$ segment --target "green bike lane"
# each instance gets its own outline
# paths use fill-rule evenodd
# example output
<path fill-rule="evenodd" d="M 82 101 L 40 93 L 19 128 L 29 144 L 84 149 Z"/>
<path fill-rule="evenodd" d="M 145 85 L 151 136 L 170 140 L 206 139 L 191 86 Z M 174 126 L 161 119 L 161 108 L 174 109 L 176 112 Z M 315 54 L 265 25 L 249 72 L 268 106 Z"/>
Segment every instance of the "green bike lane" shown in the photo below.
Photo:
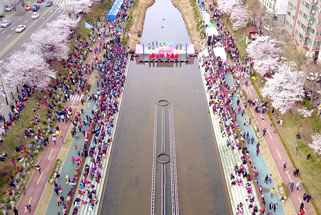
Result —
<path fill-rule="evenodd" d="M 58 206 L 57 202 L 57 198 L 61 196 L 65 197 L 65 204 L 66 202 L 67 196 L 72 187 L 68 184 L 66 184 L 66 176 L 68 175 L 71 180 L 77 168 L 77 164 L 72 162 L 73 155 L 76 159 L 82 157 L 77 155 L 78 153 L 74 146 L 77 142 L 79 152 L 83 152 L 82 151 L 84 147 L 85 139 L 82 133 L 77 128 L 77 132 L 78 138 L 74 137 L 71 144 L 66 158 L 59 172 L 60 176 L 57 181 L 58 186 L 61 185 L 63 192 L 58 195 L 52 190 L 51 197 L 47 208 L 46 215 L 56 215 L 63 210 L 63 205 Z M 83 113 L 81 117 L 81 122 L 85 119 L 87 115 L 91 117 L 92 115 L 92 110 L 95 110 L 96 106 L 96 102 L 93 100 L 87 100 Z M 97 85 L 93 84 L 91 91 L 89 95 L 96 94 L 97 92 Z M 82 131 L 84 130 L 88 133 L 89 126 L 83 126 Z"/>
<path fill-rule="evenodd" d="M 258 182 L 258 186 L 263 186 L 263 195 L 264 195 L 266 211 L 269 211 L 273 214 L 280 215 L 285 215 L 285 210 L 284 212 L 283 206 L 279 198 L 281 198 L 276 191 L 272 198 L 270 191 L 273 187 L 277 192 L 278 188 L 275 185 L 273 181 L 265 183 L 265 179 L 266 175 L 270 175 L 267 165 L 261 152 L 257 156 L 256 151 L 256 146 L 258 142 L 257 138 L 252 128 L 251 124 L 248 123 L 244 125 L 244 119 L 249 123 L 249 119 L 246 113 L 242 116 L 241 112 L 237 111 L 238 107 L 237 102 L 238 99 L 241 100 L 239 95 L 237 92 L 233 97 L 232 106 L 236 111 L 237 121 L 240 129 L 244 132 L 249 134 L 249 139 L 254 138 L 254 143 L 252 144 L 245 141 L 245 145 L 249 152 L 251 160 L 252 158 L 252 163 L 258 172 L 258 177 L 257 175 Z M 234 86 L 234 81 L 232 76 L 229 72 L 225 76 L 226 81 L 229 87 Z M 273 209 L 269 210 L 269 205 L 272 201 L 273 204 L 277 203 L 277 207 L 275 211 Z M 244 110 L 244 105 L 240 101 L 240 107 Z M 260 144 L 266 144 L 261 142 Z"/>

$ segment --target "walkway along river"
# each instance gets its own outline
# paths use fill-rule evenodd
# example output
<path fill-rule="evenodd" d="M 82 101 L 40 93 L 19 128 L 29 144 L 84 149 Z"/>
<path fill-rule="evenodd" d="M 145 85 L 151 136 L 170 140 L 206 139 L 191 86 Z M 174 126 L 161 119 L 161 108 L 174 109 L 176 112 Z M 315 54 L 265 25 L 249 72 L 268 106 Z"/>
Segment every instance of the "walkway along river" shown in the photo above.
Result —
<path fill-rule="evenodd" d="M 106 185 L 104 197 L 101 201 L 101 214 L 151 214 L 151 202 L 153 159 L 153 151 L 155 104 L 161 99 L 169 100 L 175 116 L 173 129 L 175 133 L 179 210 L 180 214 L 232 214 L 226 192 L 226 187 L 210 120 L 199 70 L 197 63 L 187 65 L 169 66 L 165 64 L 155 68 L 152 64 L 138 65 L 133 60 L 129 68 L 127 84 L 125 89 L 122 107 L 120 111 L 120 116 Z M 141 42 L 145 44 L 151 41 L 161 40 L 166 41 L 180 41 L 184 44 L 190 42 L 184 22 L 180 13 L 172 4 L 170 0 L 158 0 L 147 10 Z"/>

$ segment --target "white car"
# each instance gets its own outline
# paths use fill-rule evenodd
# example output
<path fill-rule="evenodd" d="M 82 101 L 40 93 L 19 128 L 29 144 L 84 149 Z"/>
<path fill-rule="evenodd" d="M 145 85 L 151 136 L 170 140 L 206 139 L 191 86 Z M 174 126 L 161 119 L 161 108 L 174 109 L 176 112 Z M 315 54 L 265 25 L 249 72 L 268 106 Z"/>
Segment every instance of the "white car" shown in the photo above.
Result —
<path fill-rule="evenodd" d="M 24 25 L 18 25 L 15 30 L 15 32 L 20 33 L 25 30 L 26 26 Z"/>
<path fill-rule="evenodd" d="M 39 13 L 37 12 L 33 12 L 31 18 L 33 19 L 37 19 L 39 17 Z"/>
<path fill-rule="evenodd" d="M 11 21 L 7 19 L 3 19 L 1 23 L 1 27 L 5 28 L 9 26 L 11 23 Z"/>

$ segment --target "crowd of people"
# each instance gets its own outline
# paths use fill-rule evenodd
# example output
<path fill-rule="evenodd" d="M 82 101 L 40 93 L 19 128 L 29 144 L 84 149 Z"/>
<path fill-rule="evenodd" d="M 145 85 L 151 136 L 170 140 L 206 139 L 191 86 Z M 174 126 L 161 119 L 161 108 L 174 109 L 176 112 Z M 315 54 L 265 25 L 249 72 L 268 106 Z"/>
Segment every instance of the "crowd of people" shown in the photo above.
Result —
<path fill-rule="evenodd" d="M 75 142 L 75 148 L 77 152 L 78 156 L 73 156 L 71 162 L 77 167 L 73 177 L 66 176 L 66 183 L 70 185 L 68 191 L 59 193 L 59 184 L 56 183 L 57 202 L 58 206 L 63 205 L 62 211 L 57 214 L 66 214 L 71 209 L 72 214 L 78 214 L 83 206 L 88 205 L 88 209 L 92 211 L 99 201 L 98 196 L 96 196 L 97 187 L 101 180 L 103 168 L 107 168 L 103 164 L 104 159 L 108 159 L 106 155 L 112 141 L 112 134 L 114 127 L 114 122 L 119 109 L 118 103 L 126 81 L 126 70 L 128 54 L 121 42 L 121 34 L 123 30 L 127 12 L 130 6 L 129 2 L 124 2 L 118 17 L 115 21 L 104 20 L 104 26 L 99 31 L 99 36 L 98 47 L 92 50 L 96 53 L 93 65 L 86 66 L 92 70 L 97 70 L 96 93 L 90 93 L 88 100 L 95 101 L 96 107 L 89 114 L 80 115 L 73 121 L 72 136 L 86 139 L 82 150 Z M 73 54 L 73 58 L 78 57 L 78 54 Z M 79 180 L 79 187 L 74 187 Z M 69 114 L 65 110 L 62 114 Z M 70 201 L 76 195 L 73 202 Z M 83 172 L 80 171 L 84 165 Z M 64 199 L 67 200 L 65 204 Z"/>
<path fill-rule="evenodd" d="M 264 185 L 258 179 L 258 175 L 260 174 L 252 162 L 252 159 L 248 147 L 249 144 L 256 144 L 256 149 L 255 153 L 257 157 L 260 152 L 260 144 L 247 132 L 241 130 L 237 118 L 243 118 L 243 124 L 248 126 L 251 122 L 246 120 L 245 114 L 247 106 L 242 106 L 237 96 L 237 90 L 240 86 L 240 78 L 253 73 L 251 64 L 244 66 L 241 61 L 238 50 L 232 37 L 225 27 L 222 19 L 223 14 L 216 9 L 216 3 L 209 4 L 210 10 L 210 14 L 213 19 L 219 33 L 218 35 L 212 35 L 212 37 L 208 42 L 206 48 L 209 51 L 207 56 L 204 55 L 201 60 L 205 73 L 204 75 L 207 91 L 210 97 L 209 105 L 214 114 L 219 116 L 220 122 L 219 122 L 222 135 L 227 138 L 226 146 L 232 150 L 237 150 L 241 151 L 240 161 L 235 164 L 234 173 L 231 173 L 229 178 L 232 186 L 244 186 L 248 195 L 246 199 L 238 204 L 236 208 L 237 214 L 240 215 L 245 213 L 244 206 L 246 202 L 252 214 L 275 214 L 278 206 L 277 201 L 266 202 L 264 195 L 262 191 Z M 228 54 L 229 59 L 229 63 L 216 56 L 212 49 L 218 44 L 223 47 Z M 251 101 L 248 103 L 253 105 L 257 104 L 257 111 L 266 111 L 266 104 L 263 104 L 259 101 Z M 229 72 L 234 78 L 235 82 L 231 85 L 227 84 L 226 75 Z M 260 199 L 256 201 L 253 189 L 256 189 L 260 195 Z M 264 183 L 269 183 L 271 179 L 271 175 L 267 175 L 267 179 Z M 273 187 L 270 192 L 273 200 L 275 191 Z M 253 180 L 255 188 L 251 187 L 251 180 Z M 263 207 L 255 204 L 257 202 L 261 202 Z M 245 169 L 248 164 L 249 170 Z"/>

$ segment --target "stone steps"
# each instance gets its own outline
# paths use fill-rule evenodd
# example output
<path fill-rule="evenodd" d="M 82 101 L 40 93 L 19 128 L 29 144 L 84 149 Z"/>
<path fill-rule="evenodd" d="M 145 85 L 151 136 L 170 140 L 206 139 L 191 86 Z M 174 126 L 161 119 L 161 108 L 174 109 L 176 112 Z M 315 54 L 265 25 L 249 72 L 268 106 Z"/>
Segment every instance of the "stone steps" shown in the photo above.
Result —
<path fill-rule="evenodd" d="M 234 167 L 236 163 L 241 164 L 241 152 L 235 148 L 232 152 L 232 149 L 227 147 L 226 143 L 228 138 L 222 136 L 221 130 L 219 124 L 220 120 L 218 115 L 214 115 L 213 111 L 209 110 L 214 131 L 216 139 L 217 147 L 219 151 L 220 156 L 227 188 L 231 203 L 231 206 L 234 214 L 236 214 L 237 205 L 241 202 L 243 203 L 244 214 L 251 214 L 251 212 L 248 208 L 249 202 L 245 201 L 248 196 L 244 181 L 242 186 L 234 185 L 232 188 L 231 184 L 230 175 L 232 172 L 234 175 Z M 204 88 L 206 95 L 207 101 L 208 103 L 210 97 L 206 89 L 207 89 L 204 76 L 204 68 L 200 67 L 201 75 Z M 254 203 L 259 209 L 259 205 L 255 193 L 253 182 L 251 182 L 251 185 L 255 199 Z M 207 49 L 203 49 L 198 56 L 199 62 L 201 62 L 201 57 L 204 55 L 208 55 Z M 245 164 L 244 166 L 248 172 L 248 168 Z M 239 176 L 235 178 L 240 178 Z"/>

